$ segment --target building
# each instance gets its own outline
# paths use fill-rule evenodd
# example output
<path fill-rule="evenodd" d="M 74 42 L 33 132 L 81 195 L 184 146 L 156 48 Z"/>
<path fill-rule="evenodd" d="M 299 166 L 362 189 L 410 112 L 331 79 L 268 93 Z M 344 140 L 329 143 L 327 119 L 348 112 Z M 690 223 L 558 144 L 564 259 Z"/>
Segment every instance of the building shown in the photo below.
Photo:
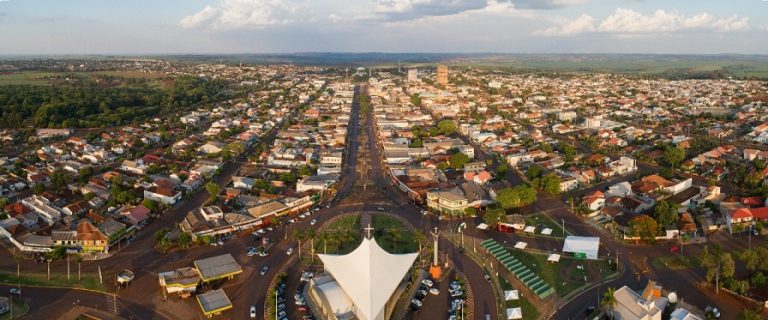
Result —
<path fill-rule="evenodd" d="M 661 320 L 663 312 L 667 305 L 667 298 L 650 296 L 645 298 L 627 286 L 624 286 L 614 292 L 614 296 L 616 303 L 613 309 L 613 316 L 615 319 L 630 320 Z"/>
<path fill-rule="evenodd" d="M 215 315 L 220 315 L 223 311 L 228 310 L 233 308 L 232 303 L 226 294 L 223 289 L 216 289 L 196 296 L 197 301 L 203 312 L 206 317 L 211 317 Z"/>
<path fill-rule="evenodd" d="M 442 65 L 438 65 L 437 70 L 437 79 L 436 81 L 438 85 L 447 85 L 448 83 L 448 67 L 444 65 L 440 64 Z"/>
<path fill-rule="evenodd" d="M 200 277 L 201 281 L 205 283 L 221 279 L 232 279 L 234 276 L 243 272 L 243 270 L 231 254 L 222 255 L 193 261 Z"/>
<path fill-rule="evenodd" d="M 416 68 L 412 68 L 408 69 L 407 77 L 407 81 L 410 82 L 417 82 L 419 81 L 418 76 L 418 69 Z"/>
<path fill-rule="evenodd" d="M 320 254 L 319 257 L 324 264 L 324 268 L 328 273 L 310 280 L 308 292 L 309 299 L 318 307 L 321 319 L 342 319 L 385 320 L 390 319 L 398 298 L 407 285 L 406 278 L 410 269 L 418 254 L 414 253 L 404 254 L 391 254 L 382 249 L 373 238 L 364 238 L 359 247 L 347 255 L 334 255 Z"/>
<path fill-rule="evenodd" d="M 443 213 L 458 215 L 463 214 L 465 209 L 468 207 L 468 199 L 458 187 L 446 190 L 431 190 L 427 192 L 427 206 L 431 209 Z"/>
<path fill-rule="evenodd" d="M 182 295 L 186 292 L 189 293 L 194 293 L 200 281 L 200 276 L 196 269 L 191 267 L 184 267 L 168 272 L 162 272 L 158 274 L 159 278 L 159 282 L 161 286 L 168 294 L 175 293 Z"/>

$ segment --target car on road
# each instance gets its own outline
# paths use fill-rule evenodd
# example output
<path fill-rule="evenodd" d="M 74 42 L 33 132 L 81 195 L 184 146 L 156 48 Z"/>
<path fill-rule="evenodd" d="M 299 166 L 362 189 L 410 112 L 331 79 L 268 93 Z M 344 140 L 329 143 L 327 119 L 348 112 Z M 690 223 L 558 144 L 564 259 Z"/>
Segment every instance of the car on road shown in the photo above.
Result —
<path fill-rule="evenodd" d="M 431 288 L 429 291 L 429 293 L 435 295 L 439 295 L 440 292 L 438 288 Z"/>
<path fill-rule="evenodd" d="M 274 229 L 274 228 L 270 226 L 265 229 L 268 231 L 273 231 Z"/>
<path fill-rule="evenodd" d="M 257 314 L 256 316 L 256 306 L 254 305 L 252 305 L 249 312 L 250 318 L 256 318 Z"/>
<path fill-rule="evenodd" d="M 420 283 L 430 288 L 434 285 L 434 282 L 432 280 L 428 279 L 423 279 Z"/>
<path fill-rule="evenodd" d="M 377 210 L 380 211 L 384 211 L 386 210 L 382 207 L 378 207 Z"/>
<path fill-rule="evenodd" d="M 269 268 L 268 266 L 264 265 L 260 270 L 260 275 L 262 275 L 262 276 L 266 274 Z"/>
<path fill-rule="evenodd" d="M 708 306 L 705 309 L 705 314 L 708 315 L 709 315 L 715 318 L 720 318 L 721 314 L 719 310 L 716 307 Z"/>
<path fill-rule="evenodd" d="M 286 312 L 284 311 L 280 311 L 278 314 L 278 318 L 283 318 L 287 316 Z"/>
<path fill-rule="evenodd" d="M 299 218 L 303 219 L 307 217 L 307 215 L 305 214 L 301 214 L 300 213 Z"/>
<path fill-rule="evenodd" d="M 670 252 L 675 253 L 679 252 L 680 249 L 679 246 L 673 246 L 670 248 Z"/>
<path fill-rule="evenodd" d="M 585 311 L 586 315 L 588 315 L 592 314 L 595 310 L 595 306 L 588 306 Z"/>
<path fill-rule="evenodd" d="M 247 256 L 251 257 L 258 254 L 258 251 L 254 248 L 249 248 L 247 251 Z"/>
<path fill-rule="evenodd" d="M 256 254 L 260 257 L 264 257 L 268 256 L 268 253 L 265 251 L 261 251 Z"/>
<path fill-rule="evenodd" d="M 491 279 L 490 275 L 487 273 L 484 274 L 484 278 L 486 281 L 490 281 Z"/>
<path fill-rule="evenodd" d="M 287 255 L 291 255 L 293 252 L 293 248 L 289 248 L 286 252 Z"/>
<path fill-rule="evenodd" d="M 417 291 L 416 294 L 417 297 L 424 297 L 428 294 L 427 290 L 426 290 L 421 289 Z"/>
<path fill-rule="evenodd" d="M 17 295 L 21 295 L 21 289 L 19 288 L 11 288 L 10 291 L 11 294 Z"/>
<path fill-rule="evenodd" d="M 315 225 L 317 221 L 316 219 L 312 219 L 310 222 L 310 225 L 314 226 Z"/>

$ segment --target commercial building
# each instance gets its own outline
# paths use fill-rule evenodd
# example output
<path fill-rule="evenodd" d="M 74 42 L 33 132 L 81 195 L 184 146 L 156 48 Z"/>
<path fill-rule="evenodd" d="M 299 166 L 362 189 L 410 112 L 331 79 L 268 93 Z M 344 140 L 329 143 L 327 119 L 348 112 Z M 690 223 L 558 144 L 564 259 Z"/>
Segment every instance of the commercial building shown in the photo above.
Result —
<path fill-rule="evenodd" d="M 447 66 L 443 65 L 438 65 L 437 70 L 437 79 L 436 81 L 438 85 L 447 85 L 448 83 L 448 70 Z"/>

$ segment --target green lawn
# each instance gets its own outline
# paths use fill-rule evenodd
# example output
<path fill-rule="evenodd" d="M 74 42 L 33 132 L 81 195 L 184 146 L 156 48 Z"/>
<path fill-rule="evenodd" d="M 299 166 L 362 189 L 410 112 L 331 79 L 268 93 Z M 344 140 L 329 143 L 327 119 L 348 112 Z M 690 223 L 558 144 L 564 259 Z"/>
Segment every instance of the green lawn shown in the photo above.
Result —
<path fill-rule="evenodd" d="M 101 291 L 105 290 L 104 285 L 99 283 L 99 279 L 97 274 L 83 273 L 79 282 L 77 278 L 77 273 L 76 270 L 71 273 L 70 279 L 68 281 L 66 273 L 51 273 L 51 279 L 48 281 L 46 273 L 21 273 L 20 285 L 37 286 L 46 287 L 44 286 L 61 287 L 81 288 Z M 15 273 L 8 273 L 4 272 L 0 274 L 0 282 L 7 284 L 16 284 L 18 281 Z"/>
<path fill-rule="evenodd" d="M 662 269 L 672 269 L 670 270 L 684 269 L 696 267 L 701 265 L 699 257 L 692 256 L 688 256 L 675 255 L 671 256 L 659 257 L 653 259 L 652 263 L 655 268 Z"/>
<path fill-rule="evenodd" d="M 540 276 L 542 280 L 551 285 L 555 289 L 559 296 L 563 297 L 585 285 L 584 276 L 587 275 L 587 282 L 593 283 L 604 278 L 613 273 L 613 269 L 609 267 L 607 260 L 585 260 L 562 256 L 559 263 L 552 263 L 546 262 L 548 256 L 510 249 L 509 253 L 530 269 Z M 583 265 L 583 270 L 578 267 Z"/>
<path fill-rule="evenodd" d="M 549 217 L 545 215 L 541 214 L 534 214 L 525 217 L 526 225 L 537 226 L 536 235 L 541 235 L 540 233 L 542 229 L 539 228 L 539 225 L 543 225 L 547 228 L 553 229 L 551 236 L 561 238 L 563 237 L 563 232 L 562 225 L 556 222 Z M 566 236 L 571 234 L 566 227 Z"/>
<path fill-rule="evenodd" d="M 418 251 L 418 244 L 414 237 L 413 232 L 407 230 L 403 224 L 397 219 L 384 215 L 372 215 L 371 220 L 372 227 L 375 229 L 377 243 L 384 249 L 389 252 L 398 254 L 405 253 L 412 253 Z M 399 234 L 398 239 L 395 239 L 393 232 Z"/>
<path fill-rule="evenodd" d="M 326 241 L 319 234 L 315 241 L 315 253 L 341 254 L 345 254 L 349 253 L 357 247 L 361 243 L 360 226 L 360 216 L 354 215 L 340 218 L 334 221 L 322 232 L 329 237 Z"/>
<path fill-rule="evenodd" d="M 24 300 L 20 300 L 14 299 L 13 302 L 13 318 L 16 319 L 20 318 L 29 312 L 29 305 Z M 11 319 L 10 314 L 10 312 L 9 312 L 2 315 L 0 315 L 0 320 L 9 320 Z"/>
<path fill-rule="evenodd" d="M 519 307 L 522 309 L 523 319 L 537 319 L 540 314 L 537 308 L 533 305 L 524 297 L 520 297 L 520 299 L 515 301 L 506 301 L 506 305 L 504 309 L 506 313 L 506 308 L 512 308 Z M 516 289 L 503 277 L 498 277 L 503 290 L 511 290 Z"/>

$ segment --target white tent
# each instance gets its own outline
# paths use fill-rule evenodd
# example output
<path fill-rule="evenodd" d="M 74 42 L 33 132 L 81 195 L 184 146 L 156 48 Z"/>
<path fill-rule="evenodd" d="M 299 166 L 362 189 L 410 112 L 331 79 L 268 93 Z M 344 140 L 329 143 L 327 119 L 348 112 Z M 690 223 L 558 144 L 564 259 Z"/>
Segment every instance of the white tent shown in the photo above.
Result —
<path fill-rule="evenodd" d="M 478 224 L 476 228 L 482 230 L 487 230 L 489 226 L 488 225 L 484 223 L 479 223 L 481 224 Z"/>
<path fill-rule="evenodd" d="M 540 233 L 543 235 L 551 235 L 553 231 L 551 228 L 544 228 Z"/>
<path fill-rule="evenodd" d="M 549 262 L 558 263 L 561 257 L 559 254 L 550 254 L 548 257 L 547 261 Z"/>
<path fill-rule="evenodd" d="M 514 247 L 518 249 L 524 250 L 527 247 L 527 243 L 525 242 L 518 241 L 515 245 Z"/>
<path fill-rule="evenodd" d="M 563 252 L 574 253 L 574 255 L 582 255 L 588 259 L 594 260 L 598 259 L 598 254 L 600 243 L 599 237 L 589 237 L 567 236 L 562 250 Z"/>
<path fill-rule="evenodd" d="M 520 307 L 515 307 L 517 308 L 508 308 L 506 314 L 507 312 L 507 318 L 508 320 L 517 319 L 522 319 L 522 311 Z"/>
<path fill-rule="evenodd" d="M 524 232 L 527 233 L 535 233 L 535 226 L 527 226 L 524 228 Z"/>
<path fill-rule="evenodd" d="M 506 290 L 504 291 L 505 301 L 518 300 L 519 298 L 519 294 L 518 290 Z"/>
<path fill-rule="evenodd" d="M 330 273 L 342 289 L 355 305 L 355 312 L 359 319 L 374 320 L 385 319 L 384 310 L 387 302 L 410 268 L 417 257 L 417 253 L 405 254 L 391 254 L 382 249 L 374 239 L 364 238 L 360 246 L 350 253 L 345 255 L 332 255 L 322 254 L 318 255 L 324 265 L 326 271 Z"/>

